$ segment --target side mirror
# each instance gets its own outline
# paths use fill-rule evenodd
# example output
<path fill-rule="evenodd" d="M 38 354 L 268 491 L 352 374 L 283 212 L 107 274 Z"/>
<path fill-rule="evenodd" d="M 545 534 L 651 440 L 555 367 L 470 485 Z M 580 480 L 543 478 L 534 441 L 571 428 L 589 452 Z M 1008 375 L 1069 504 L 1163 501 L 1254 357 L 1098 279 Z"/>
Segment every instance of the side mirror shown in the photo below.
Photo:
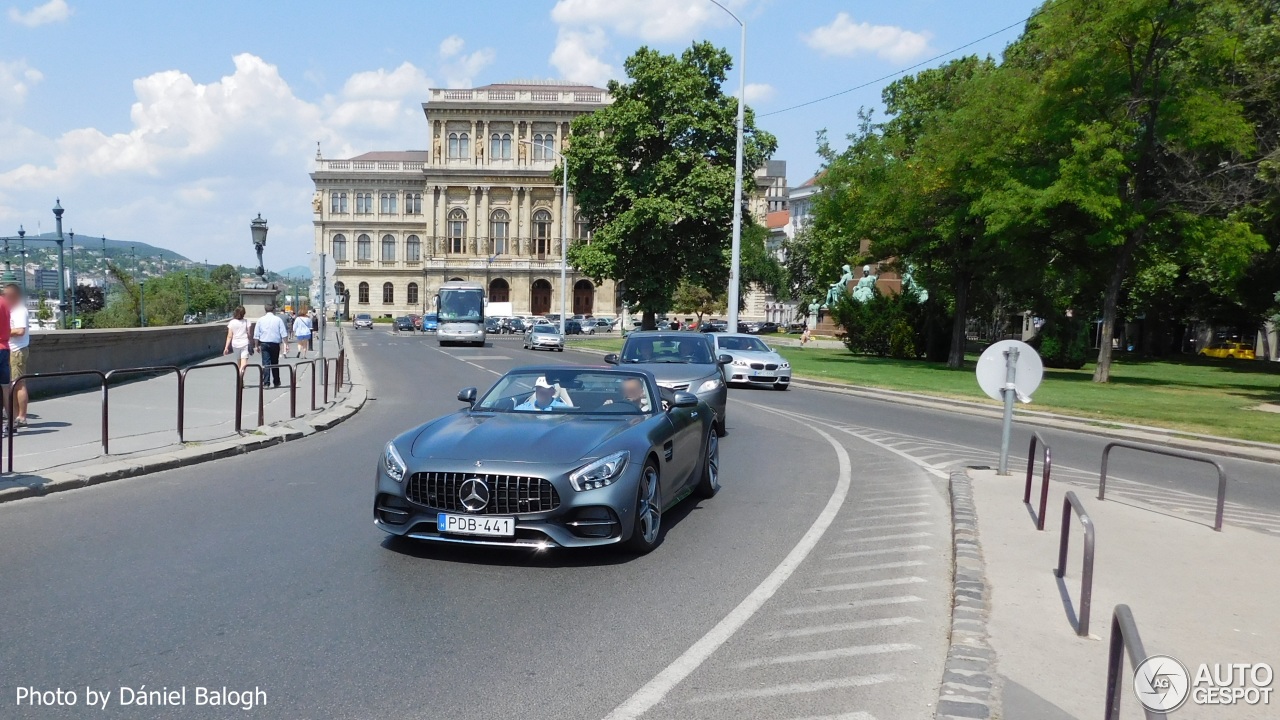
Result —
<path fill-rule="evenodd" d="M 605 355 L 603 359 L 606 364 L 615 365 L 620 365 L 620 359 L 619 354 L 615 353 L 610 353 Z"/>
<path fill-rule="evenodd" d="M 474 404 L 478 390 L 474 387 L 467 387 L 460 390 L 456 398 L 461 402 L 469 404 Z"/>
<path fill-rule="evenodd" d="M 720 354 L 717 359 L 718 360 L 718 364 L 722 366 L 729 365 L 733 363 L 733 357 L 728 354 Z"/>
<path fill-rule="evenodd" d="M 674 393 L 671 405 L 674 408 L 690 408 L 697 407 L 699 400 L 695 394 L 685 391 L 678 391 Z"/>

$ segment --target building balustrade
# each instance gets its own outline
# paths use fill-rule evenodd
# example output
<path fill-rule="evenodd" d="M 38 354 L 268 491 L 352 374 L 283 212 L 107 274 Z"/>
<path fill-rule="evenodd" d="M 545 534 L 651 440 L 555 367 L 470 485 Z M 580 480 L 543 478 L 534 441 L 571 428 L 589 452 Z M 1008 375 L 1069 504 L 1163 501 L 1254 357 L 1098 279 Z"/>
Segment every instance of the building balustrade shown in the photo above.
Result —
<path fill-rule="evenodd" d="M 564 88 L 535 88 L 528 89 L 431 89 L 430 102 L 451 101 L 465 101 L 471 103 L 513 102 L 528 103 L 588 104 L 598 104 L 609 101 L 607 94 L 594 89 L 586 88 L 579 90 Z"/>

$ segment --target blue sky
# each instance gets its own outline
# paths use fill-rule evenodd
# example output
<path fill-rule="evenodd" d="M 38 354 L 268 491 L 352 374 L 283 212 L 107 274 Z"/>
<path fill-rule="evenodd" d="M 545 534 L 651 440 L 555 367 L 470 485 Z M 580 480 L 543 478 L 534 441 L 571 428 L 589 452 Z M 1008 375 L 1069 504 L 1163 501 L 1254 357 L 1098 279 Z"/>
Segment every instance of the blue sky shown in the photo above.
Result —
<path fill-rule="evenodd" d="M 737 53 L 738 27 L 708 0 L 477 0 L 469 3 L 385 0 L 375 4 L 345 2 L 20 0 L 0 9 L 0 235 L 51 227 L 53 198 L 61 196 L 67 227 L 82 235 L 132 239 L 168 247 L 196 259 L 252 263 L 247 222 L 259 211 L 272 222 L 267 264 L 277 267 L 306 263 L 312 240 L 309 172 L 317 140 L 330 158 L 379 149 L 421 149 L 427 146 L 420 105 L 429 87 L 464 87 L 521 78 L 555 78 L 598 83 L 621 74 L 622 60 L 641 44 L 676 53 L 695 39 L 708 39 Z M 826 0 L 722 0 L 748 24 L 747 99 L 761 115 L 864 83 L 972 41 L 1023 18 L 1039 4 L 1033 0 L 900 0 L 894 3 Z M 854 128 L 858 107 L 879 105 L 880 85 L 759 121 L 780 139 L 776 158 L 787 160 L 790 184 L 800 184 L 818 168 L 813 137 L 824 127 L 837 142 Z M 1014 28 L 964 51 L 997 55 L 1019 32 Z M 736 70 L 728 87 L 736 92 Z"/>

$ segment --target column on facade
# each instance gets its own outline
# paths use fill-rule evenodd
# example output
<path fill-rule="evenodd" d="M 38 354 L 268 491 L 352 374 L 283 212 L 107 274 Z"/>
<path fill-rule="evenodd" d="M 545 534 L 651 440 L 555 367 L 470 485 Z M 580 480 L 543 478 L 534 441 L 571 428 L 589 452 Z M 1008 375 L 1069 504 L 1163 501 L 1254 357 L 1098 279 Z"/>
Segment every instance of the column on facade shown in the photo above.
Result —
<path fill-rule="evenodd" d="M 441 214 L 441 206 L 444 205 L 446 190 L 443 186 L 437 185 L 431 186 L 432 206 L 432 231 L 430 243 L 430 255 L 435 258 L 441 254 L 440 239 L 442 225 Z"/>
<path fill-rule="evenodd" d="M 477 141 L 477 121 L 471 119 L 470 124 L 470 137 L 473 143 Z M 469 157 L 463 158 L 468 161 L 468 164 L 474 166 L 475 164 L 473 159 L 476 147 L 474 144 L 470 149 Z"/>
<path fill-rule="evenodd" d="M 561 235 L 561 187 L 555 187 L 556 195 L 551 204 L 551 212 L 552 220 L 551 229 L 552 237 L 548 243 L 549 249 L 554 257 L 558 259 L 560 255 Z"/>
<path fill-rule="evenodd" d="M 478 234 L 477 229 L 479 222 L 479 207 L 478 186 L 468 186 L 468 195 L 467 210 L 471 221 L 468 223 L 469 233 L 469 237 L 467 241 L 467 247 L 473 255 L 476 253 L 476 246 Z"/>
<path fill-rule="evenodd" d="M 522 211 L 524 226 L 522 233 L 524 240 L 526 255 L 532 255 L 533 251 L 532 238 L 533 233 L 532 216 L 532 198 L 533 190 L 532 186 L 525 186 L 523 190 Z"/>
<path fill-rule="evenodd" d="M 489 238 L 490 234 L 489 216 L 490 212 L 490 186 L 481 186 L 481 204 L 479 216 L 477 219 L 477 224 L 483 223 L 482 232 L 479 232 L 479 237 L 484 238 Z M 489 242 L 491 244 L 491 239 L 479 241 L 484 243 L 483 247 L 478 248 L 479 254 L 487 256 L 490 254 Z"/>

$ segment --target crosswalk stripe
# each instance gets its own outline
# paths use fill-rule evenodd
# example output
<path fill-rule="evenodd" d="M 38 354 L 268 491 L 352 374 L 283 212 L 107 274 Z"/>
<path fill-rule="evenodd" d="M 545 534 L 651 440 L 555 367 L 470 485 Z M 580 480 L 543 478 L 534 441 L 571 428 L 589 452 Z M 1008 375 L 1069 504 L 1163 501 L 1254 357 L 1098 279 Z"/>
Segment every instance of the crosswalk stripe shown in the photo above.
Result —
<path fill-rule="evenodd" d="M 881 598 L 869 598 L 836 603 L 794 607 L 783 610 L 778 614 L 790 616 L 857 609 L 890 605 L 908 604 L 924 601 L 920 597 L 909 595 Z"/>
<path fill-rule="evenodd" d="M 867 542 L 876 542 L 888 540 L 911 539 L 931 536 L 932 533 L 925 531 L 916 532 L 893 534 L 850 539 L 841 541 L 838 544 L 844 545 Z"/>
<path fill-rule="evenodd" d="M 902 616 L 891 618 L 885 618 L 807 627 L 788 631 L 775 632 L 764 635 L 761 639 L 773 640 L 802 637 L 831 633 L 885 627 L 891 627 L 922 622 L 915 617 Z"/>
<path fill-rule="evenodd" d="M 763 698 L 823 691 L 827 690 L 868 686 L 900 680 L 900 676 L 893 674 L 876 674 L 807 682 L 783 684 L 759 688 L 744 689 L 704 695 L 689 699 L 688 704 L 731 701 L 730 700 Z"/>
<path fill-rule="evenodd" d="M 926 583 L 925 579 L 915 576 L 910 577 L 885 579 L 869 581 L 806 588 L 803 592 L 807 594 L 848 591 L 891 586 Z"/>
<path fill-rule="evenodd" d="M 806 662 L 812 662 L 870 655 L 886 654 L 919 649 L 917 645 L 906 643 L 887 643 L 882 644 L 837 648 L 833 649 L 755 659 L 737 663 L 734 667 L 740 669 Z"/>
<path fill-rule="evenodd" d="M 877 555 L 890 554 L 898 552 L 912 552 L 932 549 L 927 545 L 911 545 L 898 547 L 859 551 L 842 552 L 827 556 L 826 560 L 834 560 Z"/>
<path fill-rule="evenodd" d="M 843 532 L 857 532 L 886 529 L 908 528 L 915 527 L 926 527 L 934 524 L 928 521 L 918 521 L 916 522 L 911 522 L 871 525 L 867 525 L 850 528 L 846 528 Z"/>
<path fill-rule="evenodd" d="M 881 514 L 875 515 L 862 515 L 857 517 L 860 519 L 887 519 L 892 518 L 915 517 L 924 516 L 928 514 L 926 511 L 914 511 L 913 512 Z"/>
<path fill-rule="evenodd" d="M 857 572 L 866 572 L 890 569 L 898 569 L 910 567 L 915 567 L 924 565 L 924 561 L 919 560 L 904 561 L 848 567 L 822 571 L 821 575 L 843 574 Z"/>
<path fill-rule="evenodd" d="M 905 503 L 877 506 L 877 509 L 893 509 L 915 507 L 926 507 L 930 503 L 922 502 L 916 502 L 914 503 Z"/>

